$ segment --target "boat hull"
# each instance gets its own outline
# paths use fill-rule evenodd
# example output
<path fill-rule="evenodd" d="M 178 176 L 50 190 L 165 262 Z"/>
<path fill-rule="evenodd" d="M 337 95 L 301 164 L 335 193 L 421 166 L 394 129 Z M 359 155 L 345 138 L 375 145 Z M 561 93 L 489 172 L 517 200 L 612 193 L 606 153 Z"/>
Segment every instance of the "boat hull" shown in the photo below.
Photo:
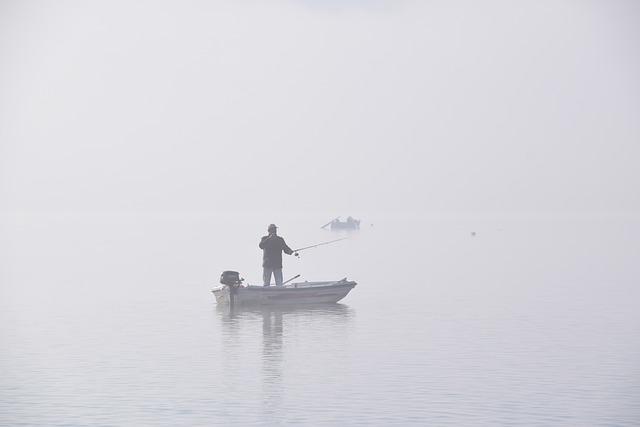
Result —
<path fill-rule="evenodd" d="M 356 286 L 356 282 L 344 280 L 335 282 L 303 282 L 279 287 L 275 286 L 264 287 L 260 286 L 243 286 L 234 288 L 233 292 L 234 304 L 243 305 L 284 305 L 317 304 L 335 303 L 346 297 L 349 292 Z M 230 304 L 230 287 L 223 286 L 212 290 L 218 304 Z"/>
<path fill-rule="evenodd" d="M 355 221 L 353 222 L 335 222 L 331 223 L 331 230 L 357 230 L 361 227 L 359 221 Z"/>

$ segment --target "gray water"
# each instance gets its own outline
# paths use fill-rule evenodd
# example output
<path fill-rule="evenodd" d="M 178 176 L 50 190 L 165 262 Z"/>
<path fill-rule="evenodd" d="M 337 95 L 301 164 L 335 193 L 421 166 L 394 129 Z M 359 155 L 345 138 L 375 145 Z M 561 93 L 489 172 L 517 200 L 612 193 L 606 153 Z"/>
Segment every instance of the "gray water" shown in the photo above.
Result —
<path fill-rule="evenodd" d="M 249 283 L 259 283 L 261 254 L 256 245 L 267 223 L 277 220 L 282 235 L 295 248 L 344 235 L 318 229 L 325 217 L 215 217 L 203 215 L 58 215 L 3 216 L 1 233 L 0 366 L 0 425 L 214 425 L 218 424 L 399 425 L 637 425 L 640 421 L 640 334 L 638 249 L 640 225 L 636 219 L 575 219 L 364 218 L 363 229 L 348 240 L 303 252 L 300 259 L 285 257 L 285 278 L 299 273 L 307 280 L 339 279 L 346 276 L 359 284 L 340 304 L 317 307 L 234 310 L 217 306 L 210 292 L 223 269 L 238 269 Z"/>

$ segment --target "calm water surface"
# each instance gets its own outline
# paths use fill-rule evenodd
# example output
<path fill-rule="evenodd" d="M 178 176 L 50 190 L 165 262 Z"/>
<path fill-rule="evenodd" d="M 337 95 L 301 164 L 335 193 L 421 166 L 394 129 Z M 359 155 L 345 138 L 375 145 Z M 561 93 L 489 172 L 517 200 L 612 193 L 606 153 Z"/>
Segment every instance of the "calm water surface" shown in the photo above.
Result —
<path fill-rule="evenodd" d="M 238 269 L 249 283 L 259 283 L 261 254 L 256 245 L 268 222 L 276 221 L 290 246 L 299 247 L 342 236 L 318 228 L 325 218 L 227 218 L 190 215 L 3 215 L 0 225 L 0 425 L 213 425 L 217 424 L 404 425 L 640 425 L 640 223 L 636 220 L 571 219 L 561 220 L 371 220 L 349 240 L 302 253 L 301 259 L 285 258 L 285 278 L 300 274 L 307 280 L 354 279 L 360 284 L 338 305 L 264 310 L 230 310 L 217 306 L 210 292 L 223 269 Z"/>

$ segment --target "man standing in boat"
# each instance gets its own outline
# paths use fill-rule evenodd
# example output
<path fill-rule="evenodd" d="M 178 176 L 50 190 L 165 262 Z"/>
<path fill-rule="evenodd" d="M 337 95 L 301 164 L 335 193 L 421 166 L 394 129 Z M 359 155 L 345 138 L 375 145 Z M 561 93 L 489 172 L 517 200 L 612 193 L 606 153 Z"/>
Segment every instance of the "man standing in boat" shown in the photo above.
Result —
<path fill-rule="evenodd" d="M 283 282 L 282 265 L 282 252 L 292 256 L 293 250 L 287 246 L 283 238 L 277 235 L 277 228 L 275 224 L 270 224 L 268 227 L 268 235 L 262 237 L 259 246 L 263 251 L 263 286 L 270 286 L 271 276 L 273 274 L 277 286 L 282 286 Z"/>

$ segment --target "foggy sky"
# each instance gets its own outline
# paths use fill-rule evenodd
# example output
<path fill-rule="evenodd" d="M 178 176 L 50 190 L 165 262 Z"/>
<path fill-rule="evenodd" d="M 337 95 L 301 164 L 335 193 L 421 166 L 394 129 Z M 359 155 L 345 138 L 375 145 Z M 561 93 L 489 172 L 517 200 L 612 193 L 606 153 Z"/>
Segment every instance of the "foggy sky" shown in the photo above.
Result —
<path fill-rule="evenodd" d="M 237 2 L 3 1 L 0 7 L 0 210 L 6 212 L 96 211 L 271 212 L 282 210 L 356 212 L 581 212 L 640 213 L 640 119 L 640 3 L 633 1 L 312 1 Z"/>

